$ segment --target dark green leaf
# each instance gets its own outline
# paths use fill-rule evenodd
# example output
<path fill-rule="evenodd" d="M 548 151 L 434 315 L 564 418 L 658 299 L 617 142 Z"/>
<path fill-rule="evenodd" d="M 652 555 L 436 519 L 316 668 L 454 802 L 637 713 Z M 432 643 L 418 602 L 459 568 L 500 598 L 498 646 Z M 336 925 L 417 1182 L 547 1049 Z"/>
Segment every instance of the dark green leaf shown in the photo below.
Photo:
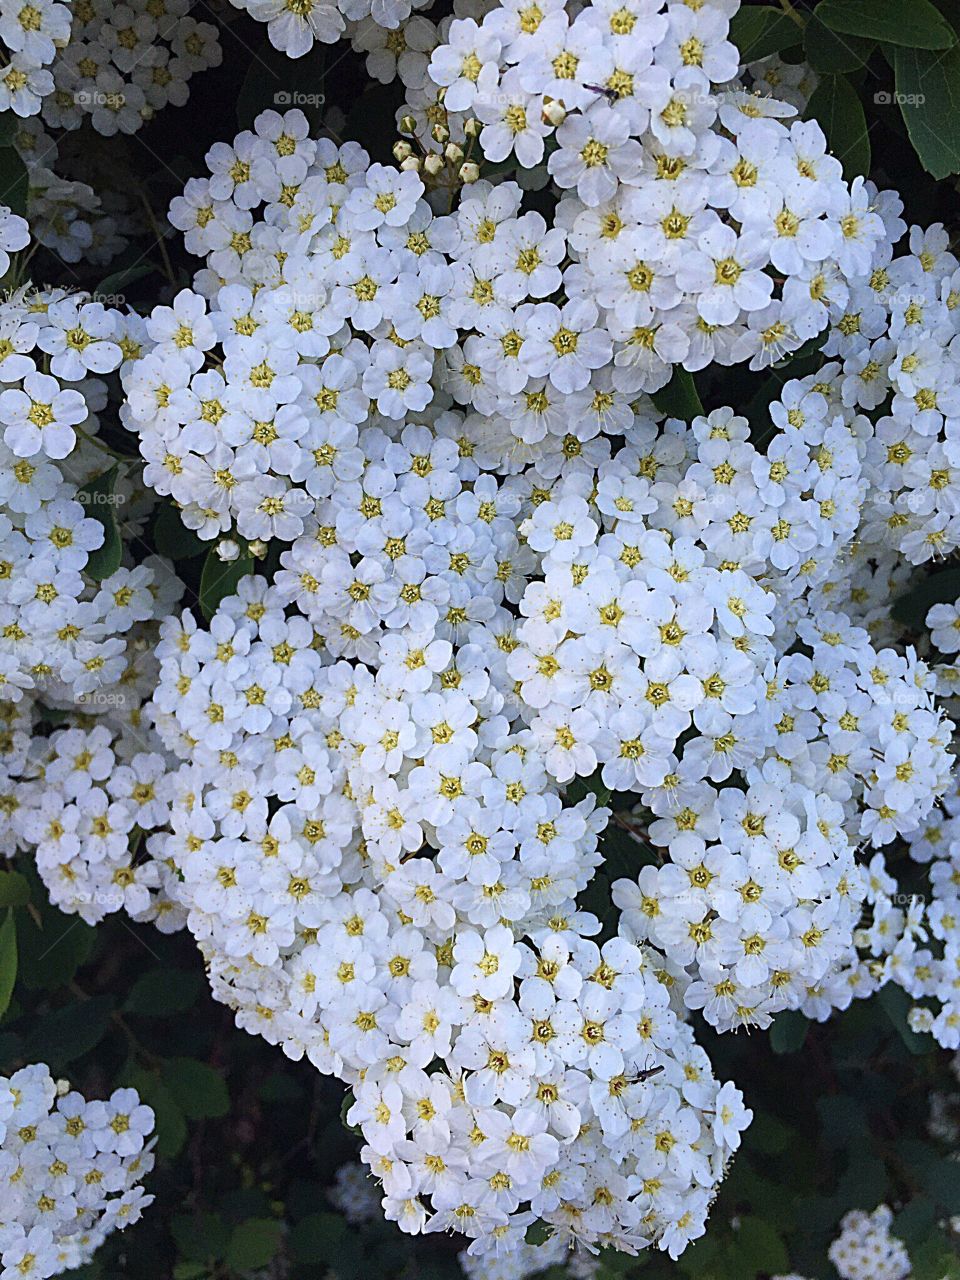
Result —
<path fill-rule="evenodd" d="M 729 39 L 739 48 L 741 64 L 752 62 L 782 51 L 800 43 L 803 38 L 803 30 L 800 24 L 792 20 L 782 9 L 769 6 L 752 6 L 740 8 L 731 20 Z"/>
<path fill-rule="evenodd" d="M 875 46 L 875 41 L 851 35 L 842 35 L 832 30 L 823 23 L 815 13 L 808 21 L 805 32 L 805 51 L 808 63 L 819 73 L 837 73 L 858 70 L 865 66 Z"/>
<path fill-rule="evenodd" d="M 113 996 L 99 995 L 86 1000 L 76 1000 L 42 1017 L 27 1037 L 27 1054 L 31 1061 L 47 1061 L 53 1068 L 59 1070 L 95 1047 L 106 1033 L 114 1006 Z"/>
<path fill-rule="evenodd" d="M 960 49 L 955 48 L 944 54 L 925 52 L 921 50 L 897 48 L 894 54 L 895 79 L 897 98 L 910 140 L 924 168 L 935 178 L 941 179 L 960 171 Z"/>
<path fill-rule="evenodd" d="M 154 1110 L 158 1153 L 163 1159 L 172 1160 L 182 1151 L 188 1135 L 187 1124 L 182 1110 L 156 1071 L 147 1071 L 141 1068 L 135 1068 L 124 1078 L 123 1083 L 137 1089 L 142 1100 Z M 197 1256 L 204 1257 L 208 1255 L 204 1252 Z"/>
<path fill-rule="evenodd" d="M 175 562 L 190 559 L 209 551 L 211 544 L 200 539 L 195 532 L 189 529 L 184 525 L 178 508 L 172 499 L 165 499 L 159 506 L 154 524 L 153 537 L 154 545 L 158 554 L 167 557 Z"/>
<path fill-rule="evenodd" d="M 53 990 L 69 982 L 81 964 L 89 957 L 96 939 L 96 931 L 75 916 L 69 918 L 53 908 L 41 907 L 41 928 L 31 913 L 24 913 L 19 922 L 20 981 L 29 989 Z M 49 901 L 42 897 L 41 903 Z M 34 901 L 39 899 L 35 892 Z"/>
<path fill-rule="evenodd" d="M 909 0 L 909 11 L 905 12 L 903 0 L 823 0 L 816 8 L 816 17 L 834 32 L 890 43 L 894 45 L 922 49 L 945 49 L 953 46 L 957 39 L 956 34 L 930 0 Z"/>
<path fill-rule="evenodd" d="M 218 1215 L 208 1212 L 197 1212 L 192 1214 L 177 1214 L 171 1221 L 170 1230 L 182 1258 L 192 1263 L 202 1262 L 215 1264 L 223 1258 L 230 1240 L 230 1228 Z"/>
<path fill-rule="evenodd" d="M 124 1006 L 124 1011 L 144 1016 L 163 1017 L 182 1012 L 194 1004 L 204 984 L 200 974 L 187 970 L 153 969 L 144 974 L 132 987 Z"/>
<path fill-rule="evenodd" d="M 9 206 L 13 213 L 26 218 L 28 212 L 29 178 L 26 166 L 13 146 L 5 145 L 0 150 L 0 204 Z"/>
<path fill-rule="evenodd" d="M 25 876 L 15 871 L 0 871 L 0 906 L 24 906 L 30 901 L 31 893 L 29 883 Z"/>
<path fill-rule="evenodd" d="M 86 565 L 86 573 L 97 582 L 107 578 L 119 568 L 122 560 L 122 545 L 116 519 L 117 496 L 114 491 L 117 474 L 116 465 L 83 487 L 77 495 L 84 507 L 86 516 L 98 520 L 104 528 L 104 541 L 101 547 L 91 552 Z"/>
<path fill-rule="evenodd" d="M 0 929 L 0 1017 L 4 1015 L 9 1007 L 16 981 L 18 965 L 18 959 L 16 925 L 12 909 L 8 909 Z"/>
<path fill-rule="evenodd" d="M 692 374 L 679 366 L 675 366 L 670 382 L 660 390 L 652 394 L 652 399 L 658 411 L 668 417 L 678 418 L 688 422 L 705 413 Z"/>
<path fill-rule="evenodd" d="M 770 1044 L 774 1053 L 781 1055 L 797 1052 L 805 1042 L 810 1026 L 809 1020 L 798 1011 L 786 1010 L 776 1016 L 770 1028 Z"/>
<path fill-rule="evenodd" d="M 12 145 L 15 136 L 23 121 L 12 111 L 5 111 L 0 114 L 0 147 L 8 147 Z"/>
<path fill-rule="evenodd" d="M 889 983 L 877 994 L 877 1002 L 887 1015 L 909 1052 L 914 1055 L 921 1055 L 932 1052 L 936 1047 L 933 1037 L 928 1034 L 919 1034 L 911 1029 L 907 1020 L 907 1015 L 915 1002 L 904 989 L 894 983 Z"/>
<path fill-rule="evenodd" d="M 267 1266 L 271 1261 L 279 1248 L 281 1237 L 281 1223 L 270 1219 L 251 1219 L 235 1227 L 226 1254 L 226 1261 L 229 1266 L 238 1271 L 247 1271 Z"/>
<path fill-rule="evenodd" d="M 162 1070 L 163 1080 L 177 1104 L 189 1119 L 213 1118 L 225 1115 L 229 1110 L 229 1094 L 223 1077 L 210 1065 L 191 1058 L 178 1057 L 165 1060 Z"/>
<path fill-rule="evenodd" d="M 222 600 L 236 593 L 237 587 L 242 578 L 252 573 L 254 568 L 254 558 L 247 552 L 242 550 L 240 556 L 234 561 L 225 563 L 219 559 L 215 546 L 208 551 L 202 570 L 200 589 L 200 604 L 203 615 L 209 621 L 216 612 Z"/>
<path fill-rule="evenodd" d="M 926 627 L 926 616 L 930 608 L 936 603 L 951 603 L 960 598 L 960 568 L 954 567 L 933 574 L 923 573 L 919 580 L 909 591 L 894 602 L 891 612 L 894 619 L 918 631 Z"/>
<path fill-rule="evenodd" d="M 301 1220 L 292 1228 L 289 1238 L 289 1249 L 294 1261 L 316 1264 L 334 1264 L 344 1244 L 347 1230 L 345 1220 L 336 1213 L 312 1213 Z"/>
<path fill-rule="evenodd" d="M 525 1242 L 529 1245 L 538 1246 L 544 1243 L 550 1238 L 551 1232 L 551 1227 L 540 1219 L 536 1219 L 527 1229 L 525 1235 Z"/>
<path fill-rule="evenodd" d="M 788 1271 L 789 1257 L 780 1234 L 767 1222 L 758 1217 L 744 1216 L 741 1220 L 735 1238 L 735 1252 L 740 1275 L 747 1276 Z"/>
<path fill-rule="evenodd" d="M 95 296 L 101 301 L 107 297 L 114 299 L 111 305 L 122 306 L 125 300 L 125 291 L 135 282 L 155 272 L 156 268 L 151 263 L 135 262 L 130 266 L 117 270 L 100 281 L 95 290 Z"/>
<path fill-rule="evenodd" d="M 871 151 L 864 111 L 858 95 L 845 76 L 824 76 L 811 96 L 805 112 L 806 119 L 817 119 L 823 129 L 831 151 L 842 163 L 845 177 L 849 180 L 859 175 L 867 175 L 870 169 Z"/>

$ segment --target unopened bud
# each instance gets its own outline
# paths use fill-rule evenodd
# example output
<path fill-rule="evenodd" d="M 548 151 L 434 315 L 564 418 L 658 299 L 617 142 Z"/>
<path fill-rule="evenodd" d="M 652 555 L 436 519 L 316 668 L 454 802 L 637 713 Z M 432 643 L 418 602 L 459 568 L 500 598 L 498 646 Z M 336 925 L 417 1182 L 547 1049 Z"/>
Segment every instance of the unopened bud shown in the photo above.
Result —
<path fill-rule="evenodd" d="M 392 151 L 394 158 L 399 162 L 401 162 L 412 154 L 412 147 L 407 141 L 399 141 L 394 144 Z"/>
<path fill-rule="evenodd" d="M 449 130 L 445 125 L 438 123 L 431 127 L 431 135 L 436 142 L 443 143 L 448 141 L 450 135 Z"/>
<path fill-rule="evenodd" d="M 240 552 L 239 544 L 232 540 L 226 539 L 219 542 L 216 548 L 216 552 L 219 559 L 223 562 L 227 563 L 235 561 L 239 558 Z"/>
<path fill-rule="evenodd" d="M 416 121 L 414 117 L 410 115 L 406 115 L 401 119 L 398 130 L 402 133 L 412 135 L 416 133 Z"/>
<path fill-rule="evenodd" d="M 411 155 L 401 162 L 400 169 L 406 171 L 419 172 L 421 165 L 421 159 L 415 155 Z"/>
<path fill-rule="evenodd" d="M 545 101 L 542 113 L 542 118 L 545 123 L 557 127 L 562 124 L 566 117 L 567 112 L 565 107 L 560 100 L 550 99 Z"/>
<path fill-rule="evenodd" d="M 482 122 L 475 118 L 469 118 L 463 126 L 465 134 L 469 137 L 477 137 L 483 128 Z"/>
<path fill-rule="evenodd" d="M 468 184 L 478 181 L 480 174 L 480 170 L 478 165 L 473 162 L 467 162 L 460 167 L 459 174 L 460 179 L 464 184 Z"/>
<path fill-rule="evenodd" d="M 255 539 L 248 544 L 248 549 L 252 556 L 257 559 L 262 559 L 266 554 L 268 550 L 268 543 L 261 539 Z"/>
<path fill-rule="evenodd" d="M 423 160 L 423 168 L 430 176 L 435 176 L 441 172 L 445 166 L 443 158 L 438 153 L 431 153 Z"/>
<path fill-rule="evenodd" d="M 463 148 L 456 143 L 451 142 L 447 144 L 444 150 L 445 157 L 452 163 L 456 163 L 462 160 L 464 156 Z"/>

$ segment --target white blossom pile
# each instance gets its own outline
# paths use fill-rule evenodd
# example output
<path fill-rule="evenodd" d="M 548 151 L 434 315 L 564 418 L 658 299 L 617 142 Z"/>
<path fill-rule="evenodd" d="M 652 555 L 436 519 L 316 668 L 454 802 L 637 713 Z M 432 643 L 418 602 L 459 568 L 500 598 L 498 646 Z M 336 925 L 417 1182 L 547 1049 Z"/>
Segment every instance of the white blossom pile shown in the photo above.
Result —
<path fill-rule="evenodd" d="M 903 1280 L 912 1273 L 912 1266 L 904 1244 L 890 1230 L 893 1220 L 892 1210 L 886 1205 L 881 1205 L 870 1214 L 856 1209 L 842 1218 L 840 1234 L 829 1248 L 828 1256 L 842 1280 Z"/>
<path fill-rule="evenodd" d="M 0 111 L 13 111 L 19 118 L 34 115 L 40 110 L 42 99 L 54 91 L 54 78 L 49 68 L 70 40 L 72 9 L 70 1 L 58 3 L 53 0 L 0 0 L 0 37 L 6 57 L 0 75 Z"/>
<path fill-rule="evenodd" d="M 53 69 L 53 92 L 44 97 L 41 116 L 48 127 L 73 131 L 88 120 L 95 131 L 107 138 L 120 132 L 132 135 L 166 105 L 183 106 L 189 97 L 188 82 L 194 74 L 220 65 L 223 58 L 216 25 L 192 17 L 189 0 L 127 0 L 119 4 L 85 0 L 72 0 L 73 24 L 68 45 L 59 55 Z"/>
<path fill-rule="evenodd" d="M 816 123 L 795 121 L 792 101 L 745 90 L 728 32 L 736 0 L 602 0 L 576 10 L 511 2 L 434 27 L 405 8 L 372 5 L 373 36 L 351 28 L 376 77 L 406 85 L 400 167 L 372 163 L 359 145 L 312 139 L 303 113 L 267 111 L 230 144 L 218 142 L 169 215 L 202 265 L 192 284 L 142 319 L 59 293 L 16 295 L 0 313 L 4 573 L 0 585 L 0 693 L 10 700 L 1 809 L 9 849 L 32 851 L 54 901 L 92 921 L 117 908 L 196 936 L 215 992 L 242 1026 L 347 1083 L 386 1215 L 409 1231 L 461 1230 L 477 1277 L 536 1266 L 523 1237 L 539 1218 L 564 1242 L 680 1252 L 697 1235 L 750 1114 L 734 1084 L 719 1084 L 686 1019 L 696 1009 L 719 1030 L 766 1025 L 784 1008 L 818 1019 L 893 980 L 943 1006 L 912 1017 L 948 1044 L 960 1043 L 953 726 L 938 701 L 956 687 L 921 635 L 911 648 L 888 612 L 912 569 L 958 546 L 957 271 L 941 228 L 906 231 L 898 198 L 859 180 L 848 187 Z M 85 568 L 104 535 L 77 500 L 113 373 L 124 388 L 120 417 L 143 455 L 142 483 L 228 560 L 242 546 L 264 562 L 203 624 L 192 607 L 172 614 L 182 589 L 157 558 L 94 583 Z M 679 420 L 651 400 L 679 365 L 769 364 L 823 333 L 819 371 L 787 382 L 759 422 L 722 407 Z M 296 55 L 368 12 L 255 0 L 275 44 Z M 618 879 L 602 920 L 578 903 L 609 849 L 611 812 L 638 874 Z M 890 867 L 902 840 L 931 871 L 935 902 L 905 901 Z M 844 1226 L 850 1266 L 884 1236 L 877 1215 Z M 930 613 L 934 645 L 950 653 L 957 607 Z M 545 214 L 525 206 L 525 192 L 550 185 Z M 788 98 L 803 99 L 802 74 L 783 73 Z M 517 162 L 518 182 L 499 174 L 483 165 Z"/>
<path fill-rule="evenodd" d="M 153 1199 L 140 1184 L 154 1165 L 151 1136 L 155 1117 L 133 1089 L 118 1089 L 106 1101 L 88 1101 L 64 1081 L 55 1082 L 45 1064 L 35 1064 L 0 1080 L 0 1261 L 4 1276 L 40 1280 L 72 1270 L 88 1262 L 109 1234 L 135 1223 Z"/>

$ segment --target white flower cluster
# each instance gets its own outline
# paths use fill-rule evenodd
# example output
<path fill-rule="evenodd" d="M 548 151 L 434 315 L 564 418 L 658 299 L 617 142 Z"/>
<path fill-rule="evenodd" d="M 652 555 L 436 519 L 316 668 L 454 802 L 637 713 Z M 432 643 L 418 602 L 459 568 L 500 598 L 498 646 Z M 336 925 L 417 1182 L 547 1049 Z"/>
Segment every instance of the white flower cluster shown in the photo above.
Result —
<path fill-rule="evenodd" d="M 675 1255 L 701 1230 L 713 1191 L 749 1117 L 733 1085 L 717 1086 L 705 1056 L 670 1003 L 670 974 L 656 954 L 616 936 L 597 946 L 598 921 L 574 907 L 599 861 L 596 836 L 606 817 L 590 797 L 565 807 L 528 730 L 512 726 L 489 668 L 497 650 L 491 637 L 455 647 L 431 626 L 404 625 L 381 635 L 375 677 L 366 665 L 329 659 L 308 619 L 284 612 L 284 590 L 247 577 L 203 632 L 187 613 L 164 624 L 155 712 L 161 737 L 187 762 L 175 781 L 170 837 L 159 837 L 155 856 L 176 867 L 189 927 L 201 943 L 216 996 L 235 1007 L 239 1024 L 353 1084 L 356 1101 L 347 1115 L 365 1134 L 364 1158 L 384 1184 L 384 1211 L 407 1231 L 461 1229 L 482 1253 L 519 1239 L 535 1215 L 577 1239 L 635 1248 L 654 1240 Z"/>
<path fill-rule="evenodd" d="M 846 1214 L 842 1220 L 840 1234 L 830 1247 L 828 1255 L 842 1280 L 903 1280 L 912 1273 L 912 1267 L 905 1245 L 890 1232 L 894 1214 L 888 1206 L 882 1204 L 870 1214 L 858 1210 Z"/>
<path fill-rule="evenodd" d="M 428 7 L 431 0 L 230 0 L 235 8 L 248 12 L 251 17 L 267 24 L 268 38 L 273 47 L 293 58 L 299 58 L 308 53 L 315 43 L 335 44 L 348 28 L 364 34 L 380 28 L 387 39 L 392 35 L 399 37 L 413 9 Z"/>
<path fill-rule="evenodd" d="M 668 381 L 673 364 L 696 370 L 711 363 L 769 365 L 826 328 L 829 306 L 844 296 L 846 278 L 864 274 L 885 231 L 868 188 L 858 181 L 848 188 L 816 122 L 790 122 L 796 110 L 784 100 L 746 91 L 737 80 L 739 55 L 727 36 L 737 0 L 711 0 L 695 5 L 639 0 L 621 5 L 611 0 L 585 6 L 571 19 L 564 6 L 515 3 L 492 7 L 479 23 L 471 16 L 442 21 L 430 61 L 405 53 L 396 63 L 409 95 L 399 114 L 414 121 L 419 135 L 463 142 L 477 131 L 484 160 L 543 170 L 564 193 L 555 217 L 554 236 L 565 235 L 570 264 L 562 273 L 568 312 L 582 321 L 567 327 L 602 340 L 619 390 L 655 390 Z M 486 259 L 499 257 L 494 247 L 476 263 L 479 278 L 490 277 Z M 492 301 L 515 305 L 509 295 Z"/>
<path fill-rule="evenodd" d="M 0 619 L 0 697 L 19 699 L 23 690 L 43 689 L 50 698 L 90 698 L 119 679 L 128 665 L 126 634 L 138 624 L 164 613 L 179 595 L 174 581 L 155 558 L 132 569 L 120 568 L 98 583 L 84 574 L 91 553 L 103 545 L 105 533 L 98 504 L 120 506 L 134 497 L 129 489 L 98 490 L 94 480 L 111 462 L 97 440 L 99 415 L 107 405 L 107 385 L 97 376 L 116 369 L 134 347 L 135 319 L 60 290 L 39 292 L 23 289 L 0 305 L 0 498 Z M 88 444 L 82 458 L 74 451 L 79 435 Z"/>
<path fill-rule="evenodd" d="M 153 1199 L 139 1184 L 155 1162 L 148 1139 L 153 1129 L 154 1115 L 133 1089 L 117 1089 L 107 1101 L 88 1101 L 64 1082 L 54 1082 L 46 1065 L 36 1063 L 0 1080 L 0 1264 L 3 1276 L 15 1280 L 42 1280 L 86 1264 L 109 1234 L 136 1222 Z"/>
<path fill-rule="evenodd" d="M 564 1280 L 595 1280 L 601 1269 L 601 1257 L 583 1248 L 570 1248 L 560 1236 L 552 1236 L 539 1245 L 521 1241 L 509 1249 L 498 1253 L 491 1252 L 480 1257 L 472 1257 L 468 1251 L 461 1253 L 459 1259 L 466 1280 L 526 1280 L 549 1271 L 554 1277 L 562 1276 Z"/>
<path fill-rule="evenodd" d="M 6 58 L 0 73 L 0 111 L 13 111 L 17 116 L 24 117 L 36 114 L 40 109 L 42 99 L 54 91 L 54 76 L 48 68 L 67 45 L 70 37 L 72 15 L 70 1 L 59 3 L 54 0 L 0 0 L 0 40 L 4 47 Z"/>
<path fill-rule="evenodd" d="M 223 57 L 215 25 L 197 21 L 190 13 L 190 0 L 127 0 L 118 4 L 108 0 L 72 0 L 73 25 L 68 44 L 59 55 L 53 69 L 52 91 L 43 95 L 42 116 L 48 127 L 73 130 L 88 120 L 99 135 L 132 134 L 167 104 L 183 106 L 189 97 L 188 81 L 194 74 L 220 65 Z"/>

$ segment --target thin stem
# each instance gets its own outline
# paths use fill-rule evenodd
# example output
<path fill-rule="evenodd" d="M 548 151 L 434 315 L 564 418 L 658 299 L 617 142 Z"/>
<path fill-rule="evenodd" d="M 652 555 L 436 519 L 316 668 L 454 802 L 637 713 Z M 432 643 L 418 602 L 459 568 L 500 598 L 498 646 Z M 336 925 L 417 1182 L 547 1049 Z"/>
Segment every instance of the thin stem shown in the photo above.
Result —
<path fill-rule="evenodd" d="M 165 237 L 158 225 L 153 210 L 142 188 L 139 193 L 151 228 L 156 238 L 162 259 L 165 272 L 172 286 L 177 287 L 177 282 L 167 250 L 165 242 Z"/>
<path fill-rule="evenodd" d="M 786 15 L 802 29 L 806 26 L 803 18 L 794 7 L 791 0 L 779 0 L 780 6 Z"/>

